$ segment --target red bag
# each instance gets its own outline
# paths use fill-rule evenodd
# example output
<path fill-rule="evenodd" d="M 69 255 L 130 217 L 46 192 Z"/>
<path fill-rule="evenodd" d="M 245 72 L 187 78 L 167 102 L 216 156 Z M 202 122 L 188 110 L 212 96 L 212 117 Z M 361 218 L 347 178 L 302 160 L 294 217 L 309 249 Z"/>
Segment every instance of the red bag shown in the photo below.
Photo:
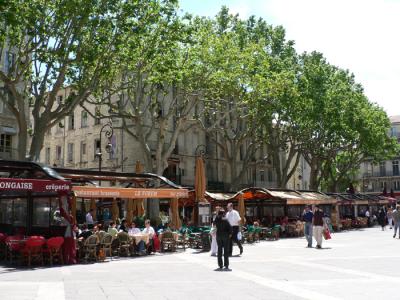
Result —
<path fill-rule="evenodd" d="M 323 231 L 323 236 L 325 240 L 327 240 L 331 239 L 331 237 L 330 232 L 328 228 L 325 228 Z"/>

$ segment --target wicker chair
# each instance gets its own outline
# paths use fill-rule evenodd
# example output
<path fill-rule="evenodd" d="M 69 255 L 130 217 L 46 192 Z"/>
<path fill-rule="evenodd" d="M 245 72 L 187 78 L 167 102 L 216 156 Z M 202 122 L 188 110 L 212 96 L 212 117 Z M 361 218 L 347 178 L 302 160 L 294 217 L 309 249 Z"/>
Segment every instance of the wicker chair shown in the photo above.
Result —
<path fill-rule="evenodd" d="M 164 250 L 169 250 L 173 252 L 176 251 L 176 242 L 174 238 L 173 233 L 169 231 L 164 231 L 166 232 L 163 232 L 161 240 L 161 246 L 160 248 L 161 252 L 164 252 Z"/>
<path fill-rule="evenodd" d="M 177 247 L 181 246 L 184 251 L 185 251 L 188 244 L 189 244 L 189 240 L 188 236 L 186 232 L 185 232 L 178 234 Z"/>
<path fill-rule="evenodd" d="M 36 261 L 41 263 L 42 265 L 44 264 L 43 253 L 43 247 L 46 243 L 44 237 L 38 236 L 32 236 L 26 241 L 25 246 L 21 251 L 22 259 L 27 259 L 28 266 L 30 267 L 32 262 Z"/>
<path fill-rule="evenodd" d="M 101 248 L 104 253 L 106 257 L 109 252 L 109 256 L 112 257 L 112 245 L 113 237 L 111 234 L 105 233 L 100 241 L 100 250 Z"/>
<path fill-rule="evenodd" d="M 85 240 L 84 247 L 84 253 L 85 255 L 84 260 L 86 261 L 90 261 L 88 260 L 93 259 L 96 261 L 98 260 L 97 253 L 98 248 L 99 244 L 99 239 L 97 235 L 95 234 L 90 236 Z"/>
<path fill-rule="evenodd" d="M 127 256 L 130 254 L 131 242 L 129 235 L 125 232 L 120 232 L 117 237 L 119 241 L 118 255 L 121 256 Z"/>

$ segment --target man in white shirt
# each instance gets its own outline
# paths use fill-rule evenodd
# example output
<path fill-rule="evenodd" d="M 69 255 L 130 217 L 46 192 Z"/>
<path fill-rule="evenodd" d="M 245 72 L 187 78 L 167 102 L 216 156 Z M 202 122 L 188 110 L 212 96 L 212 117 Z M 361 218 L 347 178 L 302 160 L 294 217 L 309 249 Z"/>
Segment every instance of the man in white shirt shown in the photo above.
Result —
<path fill-rule="evenodd" d="M 90 229 L 93 228 L 94 221 L 93 218 L 93 209 L 89 209 L 91 210 L 86 214 L 86 224 L 88 224 L 88 228 Z"/>
<path fill-rule="evenodd" d="M 226 206 L 228 211 L 226 214 L 226 218 L 230 224 L 232 228 L 232 235 L 230 243 L 230 256 L 232 256 L 233 248 L 233 242 L 237 243 L 238 246 L 240 250 L 240 256 L 243 252 L 243 248 L 240 241 L 237 238 L 239 230 L 239 222 L 241 221 L 241 217 L 237 211 L 233 209 L 233 205 L 234 204 L 230 203 Z"/>
<path fill-rule="evenodd" d="M 136 226 L 135 222 L 132 222 L 131 225 L 128 230 L 128 235 L 133 236 L 133 235 L 141 233 L 140 229 L 136 227 Z"/>
<path fill-rule="evenodd" d="M 150 235 L 149 236 L 149 243 L 147 247 L 148 250 L 147 250 L 149 254 L 153 251 L 153 238 L 155 234 L 154 228 L 150 226 L 150 220 L 148 219 L 146 220 L 145 221 L 145 227 L 142 232 L 142 233 Z"/>

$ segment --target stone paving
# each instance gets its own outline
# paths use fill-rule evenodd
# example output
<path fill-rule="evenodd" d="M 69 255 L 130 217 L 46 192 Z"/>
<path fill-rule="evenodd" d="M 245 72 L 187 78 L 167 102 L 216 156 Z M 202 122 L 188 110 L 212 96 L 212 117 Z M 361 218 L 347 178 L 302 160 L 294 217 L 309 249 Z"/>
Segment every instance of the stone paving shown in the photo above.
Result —
<path fill-rule="evenodd" d="M 264 241 L 250 245 L 245 244 L 243 256 L 232 257 L 230 266 L 233 272 L 214 272 L 217 265 L 216 258 L 210 257 L 208 253 L 198 253 L 192 249 L 172 254 L 158 254 L 145 257 L 113 259 L 102 263 L 45 268 L 23 269 L 16 269 L 0 266 L 0 280 L 1 300 L 17 299 L 68 300 L 83 299 L 95 300 L 110 299 L 257 299 L 383 299 L 400 299 L 400 291 L 397 286 L 400 282 L 400 238 L 392 239 L 392 230 L 381 231 L 378 227 L 332 234 L 333 239 L 324 242 L 322 250 L 306 248 L 305 238 L 282 239 L 277 241 Z"/>

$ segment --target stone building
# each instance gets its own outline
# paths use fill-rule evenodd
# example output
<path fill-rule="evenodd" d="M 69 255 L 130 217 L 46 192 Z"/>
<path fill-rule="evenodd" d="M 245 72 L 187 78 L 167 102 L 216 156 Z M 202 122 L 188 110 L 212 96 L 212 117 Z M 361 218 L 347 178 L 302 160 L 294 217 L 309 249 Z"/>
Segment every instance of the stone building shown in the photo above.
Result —
<path fill-rule="evenodd" d="M 42 149 L 40 161 L 51 166 L 95 170 L 99 170 L 99 154 L 101 153 L 102 160 L 101 169 L 125 172 L 135 172 L 135 161 L 145 161 L 139 145 L 122 127 L 122 120 L 116 117 L 112 118 L 113 136 L 109 141 L 104 134 L 109 128 L 108 123 L 109 119 L 96 118 L 96 110 L 107 113 L 108 107 L 91 104 L 85 104 L 85 108 L 90 111 L 90 114 L 81 107 L 77 107 L 72 115 L 67 117 L 55 127 L 46 133 L 44 145 Z M 205 152 L 206 173 L 208 184 L 207 190 L 226 192 L 230 182 L 228 166 L 220 150 L 202 130 L 194 126 L 188 131 L 180 133 L 173 152 L 168 160 L 168 166 L 164 171 L 163 175 L 175 182 L 184 186 L 194 186 L 194 179 L 195 159 L 199 152 Z M 246 173 L 240 185 L 241 188 L 252 186 L 267 187 L 276 187 L 275 175 L 270 161 L 261 158 L 267 154 L 260 151 L 252 163 L 248 165 Z M 68 95 L 70 89 L 65 89 L 57 95 L 58 101 L 64 101 Z M 156 141 L 149 141 L 150 148 L 155 147 Z M 302 179 L 296 174 L 298 182 Z M 304 187 L 295 183 L 295 187 Z M 108 143 L 108 147 L 109 153 L 105 150 Z M 102 134 L 100 139 L 101 128 L 103 128 Z"/>
<path fill-rule="evenodd" d="M 394 159 L 380 162 L 378 165 L 368 160 L 362 163 L 360 169 L 360 177 L 361 191 L 366 192 L 382 193 L 386 192 L 389 196 L 391 192 L 396 196 L 400 196 L 400 170 L 399 168 L 400 156 L 396 156 Z M 392 137 L 395 137 L 400 144 L 400 116 L 390 116 L 391 128 L 388 134 Z"/>
<path fill-rule="evenodd" d="M 16 119 L 6 106 L 6 104 L 2 101 L 2 97 L 8 97 L 7 92 L 4 88 L 3 84 L 0 80 L 0 159 L 17 159 L 18 139 L 18 125 Z M 14 63 L 16 58 L 15 54 L 9 48 L 0 49 L 0 69 L 7 74 L 9 70 Z"/>

